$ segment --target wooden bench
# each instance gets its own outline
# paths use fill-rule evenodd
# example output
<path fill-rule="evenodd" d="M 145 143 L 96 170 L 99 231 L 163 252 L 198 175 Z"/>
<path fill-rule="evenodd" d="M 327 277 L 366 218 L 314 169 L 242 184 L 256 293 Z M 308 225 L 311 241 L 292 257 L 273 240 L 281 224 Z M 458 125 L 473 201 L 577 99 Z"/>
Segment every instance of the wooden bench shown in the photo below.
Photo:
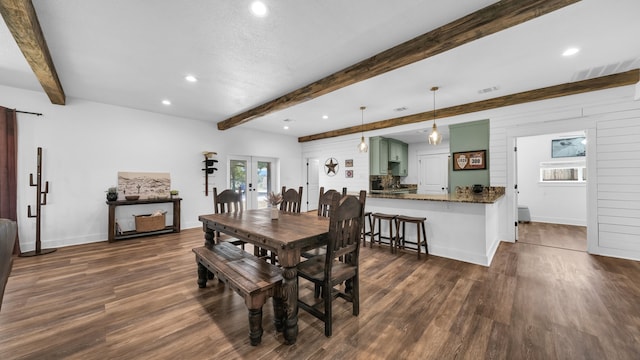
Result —
<path fill-rule="evenodd" d="M 273 297 L 275 324 L 277 330 L 282 332 L 284 324 L 283 320 L 284 312 L 282 298 L 280 292 L 282 281 L 281 269 L 227 242 L 221 242 L 209 248 L 205 246 L 193 249 L 198 267 L 198 286 L 202 288 L 206 287 L 207 280 L 212 279 L 214 275 L 244 298 L 249 314 L 249 336 L 251 345 L 255 346 L 259 344 L 263 333 L 262 324 L 262 308 L 268 297 Z"/>

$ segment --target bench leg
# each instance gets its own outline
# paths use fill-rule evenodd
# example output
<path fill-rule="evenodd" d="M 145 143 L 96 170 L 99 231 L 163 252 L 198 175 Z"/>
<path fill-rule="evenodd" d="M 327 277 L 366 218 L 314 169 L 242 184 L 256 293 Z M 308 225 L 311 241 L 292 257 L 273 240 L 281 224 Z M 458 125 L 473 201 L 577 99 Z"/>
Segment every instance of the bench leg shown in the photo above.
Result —
<path fill-rule="evenodd" d="M 207 280 L 209 277 L 209 273 L 210 273 L 206 267 L 199 262 L 197 263 L 198 267 L 198 278 L 197 282 L 199 288 L 205 288 L 206 286 Z"/>
<path fill-rule="evenodd" d="M 263 333 L 262 324 L 262 308 L 257 309 L 249 309 L 249 324 L 250 330 L 249 335 L 250 341 L 252 346 L 257 346 L 261 342 L 261 338 Z"/>

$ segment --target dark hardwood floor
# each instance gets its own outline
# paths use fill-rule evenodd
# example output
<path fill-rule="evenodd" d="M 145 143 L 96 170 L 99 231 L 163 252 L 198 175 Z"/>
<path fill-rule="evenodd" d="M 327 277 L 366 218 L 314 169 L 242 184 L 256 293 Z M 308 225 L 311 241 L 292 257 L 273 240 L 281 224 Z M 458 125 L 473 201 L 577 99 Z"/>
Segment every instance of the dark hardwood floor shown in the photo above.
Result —
<path fill-rule="evenodd" d="M 518 228 L 519 242 L 555 247 L 580 251 L 587 251 L 587 228 L 584 226 L 576 226 L 570 225 L 534 222 L 528 223 L 519 223 Z"/>
<path fill-rule="evenodd" d="M 211 281 L 205 289 L 198 289 L 195 258 L 190 249 L 203 243 L 202 229 L 193 229 L 174 234 L 61 248 L 49 255 L 16 259 L 7 285 L 0 317 L 0 359 L 394 359 L 639 359 L 640 346 L 640 262 L 595 256 L 586 253 L 524 243 L 501 243 L 490 268 L 432 256 L 418 261 L 414 253 L 391 254 L 385 247 L 361 248 L 361 295 L 360 316 L 352 317 L 350 305 L 339 299 L 334 304 L 333 338 L 324 337 L 322 322 L 300 310 L 298 342 L 292 346 L 285 345 L 281 334 L 274 330 L 271 300 L 264 307 L 264 335 L 260 346 L 249 345 L 247 311 L 242 299 L 222 284 Z M 301 283 L 306 294 L 313 290 Z"/>

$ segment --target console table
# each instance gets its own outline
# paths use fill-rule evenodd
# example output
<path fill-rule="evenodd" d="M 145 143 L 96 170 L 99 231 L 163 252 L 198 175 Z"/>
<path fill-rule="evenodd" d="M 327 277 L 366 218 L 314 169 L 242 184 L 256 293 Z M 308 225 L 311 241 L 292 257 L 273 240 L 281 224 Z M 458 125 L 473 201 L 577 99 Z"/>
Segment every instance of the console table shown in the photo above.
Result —
<path fill-rule="evenodd" d="M 108 241 L 111 242 L 119 240 L 143 236 L 154 235 L 166 233 L 176 233 L 180 232 L 180 201 L 183 199 L 176 197 L 171 198 L 159 199 L 122 200 L 110 201 L 106 201 L 106 203 L 109 207 L 108 214 Z M 173 203 L 173 220 L 172 225 L 168 226 L 161 230 L 145 232 L 127 231 L 120 234 L 116 233 L 115 211 L 118 206 L 153 204 L 158 203 Z"/>

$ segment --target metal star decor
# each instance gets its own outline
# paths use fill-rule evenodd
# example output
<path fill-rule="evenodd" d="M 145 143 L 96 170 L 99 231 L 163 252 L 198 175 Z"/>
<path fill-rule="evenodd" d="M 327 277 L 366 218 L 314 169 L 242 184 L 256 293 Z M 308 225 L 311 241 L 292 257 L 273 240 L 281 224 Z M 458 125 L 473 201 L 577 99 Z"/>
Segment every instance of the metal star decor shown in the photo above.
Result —
<path fill-rule="evenodd" d="M 337 159 L 333 158 L 329 158 L 325 163 L 326 170 L 326 174 L 329 176 L 333 176 L 337 174 L 338 168 L 338 163 Z"/>

